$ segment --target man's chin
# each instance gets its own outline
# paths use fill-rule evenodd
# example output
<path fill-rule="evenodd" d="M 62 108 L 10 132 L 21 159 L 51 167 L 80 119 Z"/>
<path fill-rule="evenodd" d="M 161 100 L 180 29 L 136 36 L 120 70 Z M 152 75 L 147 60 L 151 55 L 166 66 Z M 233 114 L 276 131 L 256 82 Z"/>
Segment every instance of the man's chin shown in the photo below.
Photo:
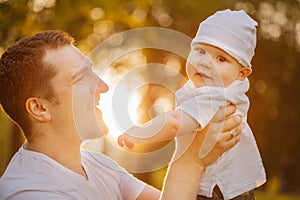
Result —
<path fill-rule="evenodd" d="M 101 129 L 101 132 L 105 135 L 109 134 L 108 133 L 108 128 L 104 122 L 103 119 L 102 115 L 102 111 L 100 109 L 96 108 L 95 112 L 96 116 L 96 119 L 99 129 Z"/>
<path fill-rule="evenodd" d="M 108 129 L 102 119 L 102 112 L 97 109 L 95 109 L 94 112 L 88 114 L 84 113 L 83 113 L 77 118 L 76 119 L 77 122 L 76 125 L 77 130 L 82 141 L 84 140 L 98 138 L 108 134 Z M 91 117 L 85 117 L 87 116 L 93 116 Z"/>
<path fill-rule="evenodd" d="M 101 137 L 102 137 L 106 134 L 104 132 L 94 129 L 95 130 L 90 130 L 83 134 L 80 134 L 80 136 L 83 142 L 85 140 L 93 139 Z"/>

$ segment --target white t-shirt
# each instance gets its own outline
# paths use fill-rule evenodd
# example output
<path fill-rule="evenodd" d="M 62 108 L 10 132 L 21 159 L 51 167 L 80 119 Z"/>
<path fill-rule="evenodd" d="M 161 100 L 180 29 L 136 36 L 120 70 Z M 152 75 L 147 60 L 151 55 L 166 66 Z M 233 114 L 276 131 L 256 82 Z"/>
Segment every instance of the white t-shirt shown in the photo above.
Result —
<path fill-rule="evenodd" d="M 215 185 L 218 185 L 225 199 L 230 199 L 259 186 L 266 182 L 266 177 L 263 165 L 257 146 L 254 136 L 247 122 L 247 114 L 249 107 L 249 100 L 245 93 L 249 90 L 249 82 L 247 78 L 243 81 L 234 81 L 232 84 L 225 88 L 217 87 L 206 87 L 196 88 L 190 80 L 180 89 L 176 95 L 180 104 L 178 107 L 192 117 L 204 128 L 209 122 L 217 111 L 228 102 L 231 102 L 237 106 L 237 110 L 236 113 L 242 115 L 242 132 L 239 143 L 234 147 L 222 155 L 215 163 L 208 167 L 202 176 L 199 185 L 199 190 L 198 194 L 210 197 L 212 196 L 212 192 Z M 177 144 L 181 142 L 185 137 L 177 137 Z M 209 129 L 205 140 L 209 138 Z M 212 147 L 215 143 L 209 144 Z M 196 98 L 191 98 L 192 96 L 196 96 Z M 214 133 L 217 131 L 213 131 L 210 133 Z M 214 141 L 209 139 L 206 141 Z"/>
<path fill-rule="evenodd" d="M 0 199 L 3 200 L 46 200 L 53 199 L 57 200 L 64 199 L 89 200 L 120 200 L 126 199 L 131 200 L 135 199 L 140 195 L 146 184 L 135 178 L 118 165 L 116 162 L 100 153 L 85 151 L 81 151 L 82 164 L 88 176 L 88 180 L 84 177 L 72 171 L 45 155 L 37 152 L 25 150 L 22 146 L 12 159 L 0 180 Z"/>

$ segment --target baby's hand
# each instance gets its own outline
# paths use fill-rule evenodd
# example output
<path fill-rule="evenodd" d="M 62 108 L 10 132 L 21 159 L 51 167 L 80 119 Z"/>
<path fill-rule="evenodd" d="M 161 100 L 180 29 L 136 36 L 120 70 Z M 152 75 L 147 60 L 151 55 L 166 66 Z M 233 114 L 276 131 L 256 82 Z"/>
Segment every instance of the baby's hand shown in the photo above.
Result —
<path fill-rule="evenodd" d="M 123 147 L 124 147 L 124 143 L 129 149 L 132 149 L 134 147 L 134 143 L 130 142 L 127 135 L 125 134 L 119 136 L 117 141 L 120 146 Z"/>

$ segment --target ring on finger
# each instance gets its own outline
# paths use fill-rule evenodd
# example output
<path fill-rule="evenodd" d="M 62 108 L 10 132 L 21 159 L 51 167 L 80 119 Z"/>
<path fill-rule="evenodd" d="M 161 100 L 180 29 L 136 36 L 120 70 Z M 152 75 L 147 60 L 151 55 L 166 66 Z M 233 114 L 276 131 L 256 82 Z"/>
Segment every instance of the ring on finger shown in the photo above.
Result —
<path fill-rule="evenodd" d="M 231 139 L 232 139 L 234 135 L 233 136 L 233 131 L 231 129 L 230 132 L 229 132 L 231 136 L 230 140 Z"/>

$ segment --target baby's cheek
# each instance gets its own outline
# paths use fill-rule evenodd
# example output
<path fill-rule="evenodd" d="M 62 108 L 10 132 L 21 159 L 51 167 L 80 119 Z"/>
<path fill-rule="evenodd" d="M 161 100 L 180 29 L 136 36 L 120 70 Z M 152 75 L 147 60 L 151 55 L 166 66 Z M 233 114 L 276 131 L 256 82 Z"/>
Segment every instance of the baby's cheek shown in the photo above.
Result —
<path fill-rule="evenodd" d="M 200 76 L 192 76 L 194 77 L 190 78 L 193 83 L 197 88 L 206 86 L 207 84 L 207 82 Z"/>

